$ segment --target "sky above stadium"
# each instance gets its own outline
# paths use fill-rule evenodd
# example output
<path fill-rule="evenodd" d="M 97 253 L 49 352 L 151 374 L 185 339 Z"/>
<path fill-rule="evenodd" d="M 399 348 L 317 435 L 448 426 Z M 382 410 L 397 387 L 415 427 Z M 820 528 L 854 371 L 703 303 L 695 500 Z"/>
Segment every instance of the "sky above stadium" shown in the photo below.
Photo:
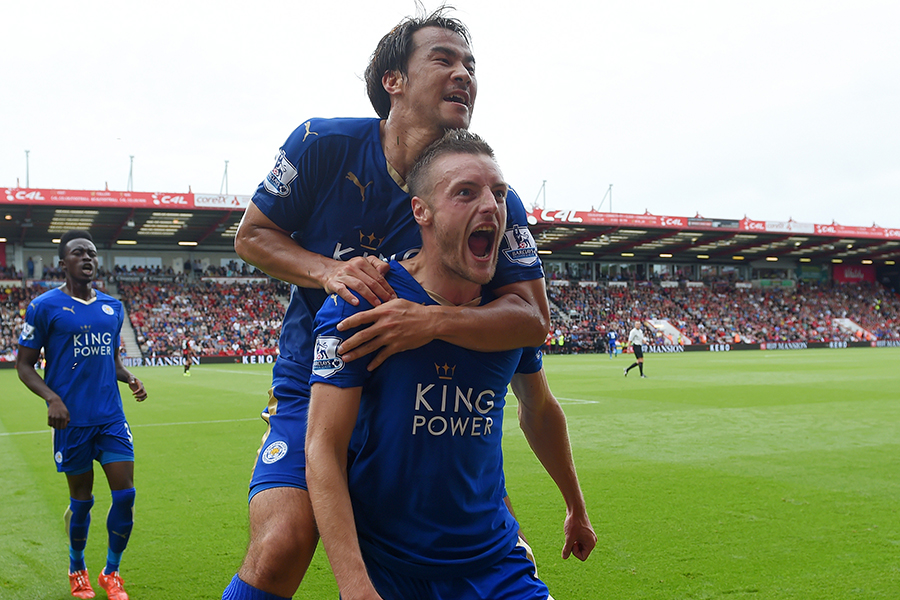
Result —
<path fill-rule="evenodd" d="M 472 127 L 493 146 L 505 175 L 526 203 L 549 208 L 731 218 L 900 227 L 900 4 L 894 0 L 757 0 L 751 2 L 639 0 L 562 3 L 542 1 L 455 0 L 456 13 L 472 30 L 479 86 Z M 252 194 L 288 134 L 308 117 L 374 116 L 361 77 L 376 41 L 403 17 L 416 11 L 412 0 L 346 0 L 339 2 L 167 0 L 143 3 L 7 1 L 0 6 L 0 90 L 0 187 L 48 188 L 126 190 L 132 155 L 134 191 L 220 193 L 227 159 L 229 194 Z"/>

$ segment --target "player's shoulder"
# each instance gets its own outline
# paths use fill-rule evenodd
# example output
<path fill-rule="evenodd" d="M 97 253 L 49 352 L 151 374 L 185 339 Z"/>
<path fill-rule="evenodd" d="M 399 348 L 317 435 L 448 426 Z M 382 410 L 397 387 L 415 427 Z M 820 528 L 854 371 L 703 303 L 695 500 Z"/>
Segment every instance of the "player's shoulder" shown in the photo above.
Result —
<path fill-rule="evenodd" d="M 294 130 L 289 139 L 288 145 L 309 147 L 325 143 L 337 143 L 364 142 L 379 139 L 379 120 L 375 118 L 312 118 L 304 121 Z"/>
<path fill-rule="evenodd" d="M 121 307 L 122 305 L 121 301 L 114 297 L 100 290 L 95 290 L 97 301 L 102 303 L 107 304 L 117 309 Z"/>
<path fill-rule="evenodd" d="M 54 288 L 40 294 L 31 300 L 28 307 L 34 310 L 44 306 L 52 306 L 60 302 L 66 294 L 59 288 Z"/>

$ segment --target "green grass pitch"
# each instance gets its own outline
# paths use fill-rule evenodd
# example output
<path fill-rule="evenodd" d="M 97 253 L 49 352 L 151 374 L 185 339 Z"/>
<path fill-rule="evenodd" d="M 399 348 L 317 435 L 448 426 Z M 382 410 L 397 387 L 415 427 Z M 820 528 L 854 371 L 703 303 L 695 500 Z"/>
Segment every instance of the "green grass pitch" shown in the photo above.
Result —
<path fill-rule="evenodd" d="M 646 355 L 646 379 L 621 374 L 632 358 L 597 355 L 546 358 L 550 384 L 566 409 L 575 459 L 599 542 L 587 563 L 560 560 L 564 507 L 558 493 L 528 448 L 516 424 L 512 398 L 504 427 L 507 485 L 519 518 L 536 553 L 539 571 L 557 600 L 634 599 L 900 599 L 900 348 Z M 246 482 L 264 425 L 258 416 L 266 401 L 270 367 L 210 365 L 193 368 L 189 379 L 176 367 L 135 369 L 151 395 L 143 405 L 126 398 L 126 411 L 136 439 L 136 525 L 121 572 L 133 600 L 217 599 L 239 565 L 246 543 Z M 19 383 L 13 370 L 2 370 L 0 382 L 0 597 L 7 600 L 68 599 L 67 555 L 62 516 L 67 502 L 65 480 L 53 467 L 44 404 Z M 86 560 L 94 581 L 105 560 L 105 518 L 110 499 L 101 470 L 96 469 L 95 504 Z M 337 598 L 337 590 L 321 548 L 296 599 Z"/>

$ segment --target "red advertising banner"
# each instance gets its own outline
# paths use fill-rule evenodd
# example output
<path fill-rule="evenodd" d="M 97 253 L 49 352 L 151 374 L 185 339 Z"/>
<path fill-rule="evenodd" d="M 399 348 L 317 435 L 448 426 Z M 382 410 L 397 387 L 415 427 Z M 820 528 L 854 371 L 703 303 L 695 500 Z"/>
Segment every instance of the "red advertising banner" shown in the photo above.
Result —
<path fill-rule="evenodd" d="M 739 220 L 729 219 L 712 219 L 700 217 L 686 217 L 645 214 L 641 215 L 622 213 L 560 210 L 533 208 L 529 214 L 529 222 L 533 224 L 546 223 L 638 227 L 704 230 L 761 232 L 765 233 L 802 234 L 812 234 L 824 236 L 887 239 L 900 240 L 900 228 L 889 229 L 875 226 L 871 227 L 851 227 L 834 224 L 830 225 L 822 225 L 792 221 L 758 221 L 745 218 Z"/>
<path fill-rule="evenodd" d="M 849 265 L 837 264 L 833 266 L 833 278 L 835 282 L 846 283 L 875 282 L 876 278 L 876 274 L 874 265 Z"/>
<path fill-rule="evenodd" d="M 173 210 L 184 209 L 234 210 L 244 210 L 249 204 L 252 197 L 248 195 L 228 195 L 181 193 L 71 190 L 12 188 L 4 188 L 5 202 L 9 204 L 63 206 L 87 208 L 92 207 L 147 208 L 152 209 L 156 208 Z"/>
<path fill-rule="evenodd" d="M 189 209 L 194 207 L 193 194 L 175 194 L 159 192 L 129 192 L 40 189 L 5 188 L 5 203 L 35 205 L 73 206 L 78 207 L 162 208 L 169 209 L 178 208 Z"/>

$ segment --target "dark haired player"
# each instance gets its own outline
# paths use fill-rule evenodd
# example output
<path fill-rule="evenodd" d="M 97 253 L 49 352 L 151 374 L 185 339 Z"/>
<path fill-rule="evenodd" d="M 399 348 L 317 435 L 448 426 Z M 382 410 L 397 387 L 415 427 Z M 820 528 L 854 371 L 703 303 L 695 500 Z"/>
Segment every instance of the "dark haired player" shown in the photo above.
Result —
<path fill-rule="evenodd" d="M 314 341 L 312 334 L 313 317 L 332 292 L 354 305 L 359 301 L 351 289 L 376 308 L 353 315 L 341 328 L 372 324 L 342 344 L 341 353 L 347 362 L 379 349 L 369 366 L 372 370 L 391 354 L 421 346 L 435 339 L 486 352 L 541 345 L 548 327 L 549 313 L 541 266 L 521 201 L 511 190 L 507 196 L 508 214 L 497 273 L 489 286 L 497 299 L 481 307 L 423 306 L 398 298 L 384 278 L 387 258 L 406 259 L 416 255 L 421 243 L 405 179 L 419 153 L 449 129 L 469 127 L 477 91 L 475 64 L 466 27 L 440 10 L 426 17 L 406 19 L 380 40 L 366 71 L 367 91 L 380 119 L 311 119 L 302 123 L 285 142 L 272 169 L 255 194 L 236 235 L 235 250 L 246 261 L 270 275 L 294 284 L 283 324 L 269 404 L 263 415 L 268 424 L 250 482 L 250 540 L 244 561 L 222 597 L 227 600 L 288 598 L 297 590 L 319 540 L 306 486 L 304 444 Z M 522 389 L 540 395 L 562 415 L 543 379 Z"/>
<path fill-rule="evenodd" d="M 16 366 L 19 378 L 30 390 L 47 401 L 48 423 L 53 429 L 53 452 L 58 471 L 66 474 L 71 499 L 66 514 L 66 526 L 70 542 L 69 576 L 72 595 L 79 598 L 94 598 L 84 558 L 93 502 L 94 461 L 101 463 L 112 494 L 112 503 L 107 519 L 109 545 L 106 565 L 99 575 L 99 582 L 111 600 L 128 600 L 118 568 L 133 526 L 134 486 L 134 452 L 132 435 L 124 414 L 117 381 L 127 383 L 136 400 L 143 401 L 147 396 L 143 384 L 123 366 L 119 353 L 119 339 L 124 317 L 123 307 L 118 300 L 93 288 L 91 283 L 98 270 L 97 250 L 88 231 L 70 230 L 63 235 L 59 244 L 60 267 L 65 271 L 66 283 L 33 299 L 27 308 L 26 321 L 19 342 Z M 34 368 L 43 347 L 47 360 L 43 379 Z"/>

